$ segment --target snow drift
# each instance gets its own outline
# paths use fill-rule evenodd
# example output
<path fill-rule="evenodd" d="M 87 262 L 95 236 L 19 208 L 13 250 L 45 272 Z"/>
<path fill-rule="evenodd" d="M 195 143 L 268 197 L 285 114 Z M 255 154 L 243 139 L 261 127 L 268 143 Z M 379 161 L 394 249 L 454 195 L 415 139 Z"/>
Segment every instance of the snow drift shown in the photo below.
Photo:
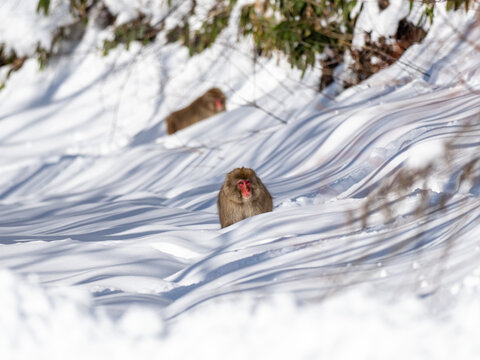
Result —
<path fill-rule="evenodd" d="M 110 33 L 91 24 L 70 56 L 57 58 L 41 73 L 34 59 L 28 60 L 20 71 L 12 75 L 0 96 L 0 216 L 0 267 L 5 268 L 0 277 L 1 359 L 62 358 L 193 357 L 208 358 L 344 358 L 351 355 L 363 358 L 476 358 L 479 352 L 474 328 L 479 318 L 476 302 L 480 280 L 477 258 L 480 252 L 478 181 L 463 181 L 462 170 L 478 152 L 480 65 L 477 57 L 480 32 L 477 10 L 453 13 L 440 12 L 423 43 L 410 48 L 397 63 L 332 100 L 315 93 L 318 71 L 308 72 L 303 80 L 281 57 L 252 62 L 248 40 L 233 46 L 237 32 L 233 21 L 212 48 L 192 58 L 178 44 L 164 45 L 161 40 L 145 47 L 133 43 L 129 51 L 119 48 L 102 57 L 98 47 Z M 274 211 L 247 219 L 220 231 L 216 211 L 216 196 L 226 172 L 238 166 L 254 167 L 274 197 Z M 228 95 L 227 111 L 171 136 L 165 136 L 164 117 L 193 99 L 213 85 L 221 87 Z M 380 188 L 402 171 L 412 171 L 431 165 L 430 175 L 409 185 L 401 196 L 383 195 L 391 204 L 388 217 L 375 201 L 363 222 L 365 201 Z M 39 27 L 28 43 L 15 43 L 15 33 L 2 31 L 0 40 L 24 50 L 44 37 L 44 22 L 32 11 L 22 13 L 26 23 Z M 0 7 L 0 23 L 13 25 L 14 6 Z M 125 20 L 136 1 L 113 7 Z M 427 198 L 427 208 L 419 214 L 414 210 Z M 445 143 L 454 144 L 446 164 Z M 62 13 L 63 3 L 59 1 L 52 14 Z M 18 6 L 31 8 L 36 1 L 24 1 Z"/>

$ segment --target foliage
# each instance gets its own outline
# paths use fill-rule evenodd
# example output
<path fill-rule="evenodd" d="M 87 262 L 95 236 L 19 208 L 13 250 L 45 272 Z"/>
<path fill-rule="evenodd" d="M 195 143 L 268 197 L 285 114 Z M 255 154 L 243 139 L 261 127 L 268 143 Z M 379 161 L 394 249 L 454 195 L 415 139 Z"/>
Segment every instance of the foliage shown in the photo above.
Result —
<path fill-rule="evenodd" d="M 150 19 L 141 13 L 136 19 L 116 27 L 114 31 L 114 38 L 111 40 L 105 40 L 103 46 L 103 54 L 107 55 L 109 51 L 118 46 L 118 44 L 125 44 L 127 51 L 131 42 L 136 41 L 140 41 L 144 45 L 145 45 L 155 40 L 156 36 L 161 29 L 153 27 L 150 23 Z"/>
<path fill-rule="evenodd" d="M 75 19 L 79 19 L 85 22 L 89 21 L 88 20 L 88 10 L 99 1 L 97 0 L 70 0 L 70 11 Z"/>
<path fill-rule="evenodd" d="M 7 52 L 4 44 L 0 44 L 0 67 L 6 66 L 10 67 L 6 75 L 6 79 L 0 83 L 0 91 L 4 88 L 6 80 L 8 79 L 13 72 L 19 70 L 23 65 L 27 57 L 18 57 L 15 51 Z"/>
<path fill-rule="evenodd" d="M 389 39 L 393 42 L 388 42 L 386 37 L 382 36 L 373 42 L 369 33 L 364 33 L 364 45 L 361 47 L 350 47 L 351 60 L 350 69 L 353 73 L 348 82 L 344 80 L 343 84 L 344 88 L 361 82 L 380 70 L 389 66 L 399 59 L 405 50 L 409 48 L 412 44 L 421 42 L 426 35 L 426 31 L 421 26 L 415 25 L 405 18 L 399 21 L 395 35 Z M 324 68 L 322 65 L 322 81 L 325 74 Z"/>
<path fill-rule="evenodd" d="M 40 69 L 43 70 L 46 66 L 48 62 L 51 57 L 51 52 L 47 50 L 39 45 L 37 45 L 36 54 L 37 59 Z"/>
<path fill-rule="evenodd" d="M 74 18 L 79 18 L 86 21 L 87 19 L 87 12 L 88 8 L 92 7 L 99 0 L 70 0 L 70 10 Z M 39 0 L 37 6 L 37 13 L 43 12 L 44 15 L 48 15 L 50 8 L 50 0 Z"/>
<path fill-rule="evenodd" d="M 46 15 L 47 15 L 49 11 L 50 4 L 50 0 L 39 0 L 37 7 L 37 11 L 39 14 L 42 10 L 45 16 Z"/>
<path fill-rule="evenodd" d="M 438 1 L 434 0 L 424 0 L 422 1 L 425 5 L 425 9 L 422 17 L 419 22 L 423 21 L 425 17 L 429 19 L 430 23 L 433 23 L 433 20 L 435 12 L 435 6 Z M 469 11 L 471 0 L 446 0 L 446 7 L 447 11 L 453 10 L 457 10 L 461 9 L 462 5 L 465 5 L 465 10 Z M 410 10 L 412 9 L 414 4 L 415 0 L 409 0 L 410 4 Z"/>
<path fill-rule="evenodd" d="M 354 59 L 362 59 L 369 52 L 369 60 L 372 56 L 379 57 L 387 65 L 400 56 L 403 51 L 394 53 L 381 44 L 369 44 L 369 49 L 358 50 L 352 48 L 353 32 L 357 16 L 362 10 L 362 5 L 352 14 L 358 0 L 256 0 L 254 4 L 242 7 L 239 26 L 241 36 L 253 38 L 256 55 L 269 56 L 276 51 L 286 54 L 292 66 L 305 72 L 309 67 L 314 67 L 319 60 L 324 73 L 320 83 L 320 90 L 332 82 L 335 67 L 343 62 L 342 58 L 348 49 Z M 199 53 L 213 44 L 221 32 L 228 25 L 232 10 L 238 0 L 216 0 L 198 29 L 193 31 L 191 22 L 197 13 L 197 0 L 191 0 L 191 8 L 184 16 L 179 25 L 169 31 L 166 35 L 167 42 L 180 42 L 189 49 L 190 56 Z M 164 22 L 151 25 L 151 19 L 140 13 L 136 19 L 115 28 L 113 39 L 105 41 L 103 45 L 104 56 L 119 44 L 124 44 L 128 50 L 131 41 L 138 41 L 145 45 L 155 40 L 156 36 L 164 27 Z M 102 0 L 70 0 L 70 12 L 74 18 L 85 23 L 89 20 L 89 9 Z M 419 24 L 428 18 L 432 23 L 436 7 L 436 0 L 422 0 L 426 7 Z M 468 10 L 473 0 L 446 0 L 447 10 L 457 10 L 463 7 Z M 51 50 L 37 49 L 37 54 L 41 65 L 44 65 L 53 52 L 53 45 Z M 37 11 L 47 15 L 50 8 L 50 0 L 38 0 Z M 357 78 L 363 79 L 384 65 L 370 68 Z M 378 0 L 379 7 L 383 10 L 389 6 L 390 0 Z M 176 8 L 171 0 L 167 0 L 167 5 L 172 9 Z M 412 9 L 416 0 L 409 0 Z M 359 61 L 357 68 L 366 61 Z M 69 38 L 59 36 L 58 40 Z"/>
<path fill-rule="evenodd" d="M 86 25 L 89 19 L 90 10 L 102 0 L 69 0 L 70 10 L 73 20 L 71 24 L 58 27 L 54 32 L 50 48 L 45 48 L 38 44 L 34 55 L 35 55 L 38 61 L 40 69 L 44 68 L 52 57 L 58 54 L 58 50 L 64 41 L 75 41 L 80 40 L 83 35 Z M 50 0 L 39 0 L 37 7 L 37 12 L 43 11 L 44 15 L 48 15 L 50 7 Z"/>
<path fill-rule="evenodd" d="M 218 0 L 209 11 L 207 17 L 199 29 L 192 33 L 190 29 L 189 17 L 195 14 L 196 1 L 192 1 L 192 6 L 188 14 L 182 20 L 182 25 L 178 26 L 167 33 L 167 40 L 170 42 L 181 41 L 182 44 L 188 47 L 190 55 L 193 55 L 201 52 L 213 44 L 217 37 L 228 25 L 232 9 L 237 0 Z"/>
<path fill-rule="evenodd" d="M 458 10 L 464 4 L 465 4 L 465 8 L 468 12 L 468 10 L 470 6 L 470 0 L 449 0 L 446 5 L 447 11 L 452 10 L 450 9 Z"/>
<path fill-rule="evenodd" d="M 316 55 L 322 53 L 327 46 L 333 46 L 343 48 L 351 42 L 356 17 L 352 15 L 352 10 L 356 4 L 357 0 L 324 0 L 320 1 L 302 0 L 265 0 L 254 5 L 245 6 L 242 10 L 240 22 L 240 27 L 242 34 L 252 36 L 259 54 L 268 55 L 277 50 L 288 55 L 291 65 L 304 71 L 310 66 L 314 67 L 316 60 Z"/>

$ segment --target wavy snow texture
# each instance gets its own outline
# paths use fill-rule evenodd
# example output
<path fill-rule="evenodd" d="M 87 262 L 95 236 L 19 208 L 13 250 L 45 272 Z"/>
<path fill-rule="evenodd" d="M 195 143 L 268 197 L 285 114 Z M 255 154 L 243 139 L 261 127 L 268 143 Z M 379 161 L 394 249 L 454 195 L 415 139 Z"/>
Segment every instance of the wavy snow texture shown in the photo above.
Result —
<path fill-rule="evenodd" d="M 318 72 L 309 72 L 301 83 L 283 59 L 262 59 L 253 65 L 247 42 L 233 48 L 236 31 L 232 24 L 220 37 L 218 45 L 189 60 L 185 49 L 159 42 L 144 48 L 133 44 L 130 51 L 115 49 L 103 60 L 96 50 L 105 34 L 91 26 L 71 57 L 58 60 L 41 74 L 32 60 L 12 76 L 0 97 L 0 149 L 5 156 L 0 160 L 0 265 L 20 275 L 35 274 L 43 287 L 84 289 L 92 294 L 91 307 L 119 318 L 134 305 L 153 310 L 167 321 L 188 316 L 190 309 L 243 295 L 261 299 L 277 293 L 294 295 L 302 304 L 326 298 L 344 289 L 367 283 L 382 299 L 394 294 L 413 294 L 428 298 L 434 312 L 455 303 L 466 278 L 478 279 L 477 262 L 480 246 L 478 183 L 460 185 L 461 169 L 478 152 L 479 74 L 478 47 L 480 32 L 477 12 L 449 14 L 448 24 L 437 19 L 424 42 L 409 49 L 398 63 L 330 101 L 313 92 Z M 220 231 L 214 202 L 225 173 L 240 165 L 254 168 L 274 196 L 274 212 L 252 217 Z M 184 105 L 213 84 L 229 93 L 228 111 L 171 136 L 165 136 L 163 119 L 169 112 Z M 403 197 L 390 197 L 393 220 L 388 222 L 381 207 L 373 206 L 366 227 L 362 227 L 362 209 L 368 196 L 402 170 L 424 166 L 432 162 L 435 170 L 425 182 L 413 184 Z M 443 162 L 445 141 L 454 140 L 457 148 L 447 168 Z M 429 194 L 430 208 L 418 215 L 413 209 Z M 449 201 L 441 207 L 442 195 L 449 194 Z"/>

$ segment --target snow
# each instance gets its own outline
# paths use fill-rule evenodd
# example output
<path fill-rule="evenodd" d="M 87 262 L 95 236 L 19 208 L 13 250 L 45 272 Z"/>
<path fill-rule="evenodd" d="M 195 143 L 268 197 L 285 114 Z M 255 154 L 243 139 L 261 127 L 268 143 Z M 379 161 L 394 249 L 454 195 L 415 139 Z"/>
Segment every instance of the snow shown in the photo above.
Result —
<path fill-rule="evenodd" d="M 103 313 L 90 313 L 88 299 L 72 289 L 45 289 L 33 281 L 15 278 L 10 272 L 2 271 L 0 275 L 0 288 L 3 295 L 0 310 L 1 317 L 0 328 L 2 332 L 0 354 L 9 359 L 59 359 L 67 355 L 73 358 L 103 358 L 128 359 L 134 356 L 141 358 L 155 357 L 172 359 L 199 358 L 223 358 L 227 354 L 233 359 L 289 358 L 306 359 L 356 357 L 366 359 L 402 359 L 406 356 L 412 359 L 422 359 L 433 354 L 439 360 L 459 356 L 466 358 L 478 353 L 480 346 L 472 336 L 477 330 L 479 311 L 478 303 L 471 298 L 461 303 L 448 318 L 434 318 L 426 306 L 412 299 L 399 302 L 375 298 L 359 289 L 327 300 L 321 304 L 300 305 L 285 295 L 278 295 L 260 303 L 246 296 L 239 296 L 227 302 L 205 304 L 183 315 L 180 320 L 169 325 L 153 311 L 136 307 L 130 308 L 119 320 L 114 321 Z M 13 356 L 4 350 L 16 348 Z M 441 351 L 435 350 L 441 344 Z"/>
<path fill-rule="evenodd" d="M 7 53 L 15 51 L 18 57 L 30 55 L 35 51 L 37 44 L 46 49 L 50 48 L 52 41 L 52 34 L 58 26 L 70 24 L 72 20 L 69 10 L 69 5 L 67 1 L 61 0 L 50 0 L 49 17 L 43 15 L 43 11 L 37 17 L 37 2 L 29 0 L 21 0 L 19 1 L 4 1 L 0 6 L 0 25 L 1 43 L 5 43 Z"/>
<path fill-rule="evenodd" d="M 355 35 L 353 44 L 360 47 L 365 44 L 363 33 L 370 33 L 372 41 L 376 41 L 383 35 L 387 40 L 395 35 L 397 29 L 397 25 L 399 20 L 408 16 L 410 12 L 408 6 L 405 6 L 404 0 L 391 0 L 389 5 L 386 9 L 382 10 L 380 8 L 377 1 L 365 1 L 356 3 L 356 7 L 364 6 L 357 21 L 358 23 L 355 29 Z M 418 12 L 420 7 L 418 3 L 414 3 L 415 9 L 411 9 L 414 14 Z"/>
<path fill-rule="evenodd" d="M 121 46 L 102 58 L 101 44 L 113 31 L 89 24 L 84 37 L 68 57 L 56 58 L 41 72 L 35 60 L 27 60 L 22 70 L 13 73 L 0 93 L 0 280 L 0 359 L 166 358 L 171 359 L 201 358 L 390 359 L 477 359 L 480 353 L 477 339 L 480 247 L 478 166 L 473 168 L 474 180 L 462 182 L 460 169 L 478 154 L 479 73 L 478 46 L 480 35 L 477 9 L 466 13 L 439 13 L 423 43 L 412 46 L 396 64 L 330 100 L 315 92 L 319 70 L 308 71 L 303 78 L 279 55 L 253 63 L 248 40 L 236 43 L 237 29 L 233 20 L 214 46 L 192 58 L 177 44 L 164 44 L 162 38 L 144 47 L 132 43 L 128 51 Z M 274 211 L 247 219 L 220 230 L 215 199 L 226 172 L 240 166 L 253 167 L 274 196 Z M 11 26 L 0 32 L 0 42 L 29 54 L 38 40 L 49 44 L 53 24 L 63 24 L 62 12 L 67 2 L 53 2 L 51 18 L 35 14 L 36 0 L 24 1 L 0 6 L 0 26 Z M 228 111 L 167 137 L 163 120 L 171 111 L 186 105 L 213 85 L 226 91 Z M 385 195 L 392 202 L 389 215 L 375 201 L 365 225 L 362 221 L 365 200 L 402 170 L 420 169 L 434 162 L 434 168 L 426 182 L 412 184 L 402 196 Z M 161 17 L 165 10 L 163 2 L 132 1 L 106 3 L 125 22 L 135 9 L 156 9 L 147 15 Z M 31 35 L 18 40 L 13 29 L 12 17 L 19 14 L 18 32 L 28 23 Z M 428 212 L 414 213 L 428 195 Z M 452 143 L 454 149 L 446 154 L 445 145 Z"/>

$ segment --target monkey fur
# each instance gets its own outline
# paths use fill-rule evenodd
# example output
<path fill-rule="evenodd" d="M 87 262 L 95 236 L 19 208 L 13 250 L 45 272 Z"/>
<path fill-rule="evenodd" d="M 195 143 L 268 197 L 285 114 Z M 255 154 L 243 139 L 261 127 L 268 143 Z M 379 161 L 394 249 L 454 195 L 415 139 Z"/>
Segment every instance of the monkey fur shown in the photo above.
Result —
<path fill-rule="evenodd" d="M 218 194 L 217 205 L 220 222 L 222 228 L 226 227 L 246 218 L 263 213 L 272 211 L 273 207 L 272 197 L 263 183 L 253 170 L 249 168 L 241 167 L 243 168 L 237 168 L 227 174 L 224 182 Z"/>
<path fill-rule="evenodd" d="M 177 111 L 173 112 L 166 118 L 167 132 L 170 135 L 195 123 L 205 119 L 218 113 L 226 110 L 225 104 L 226 98 L 225 94 L 218 88 L 211 88 L 209 90 L 186 107 Z"/>

